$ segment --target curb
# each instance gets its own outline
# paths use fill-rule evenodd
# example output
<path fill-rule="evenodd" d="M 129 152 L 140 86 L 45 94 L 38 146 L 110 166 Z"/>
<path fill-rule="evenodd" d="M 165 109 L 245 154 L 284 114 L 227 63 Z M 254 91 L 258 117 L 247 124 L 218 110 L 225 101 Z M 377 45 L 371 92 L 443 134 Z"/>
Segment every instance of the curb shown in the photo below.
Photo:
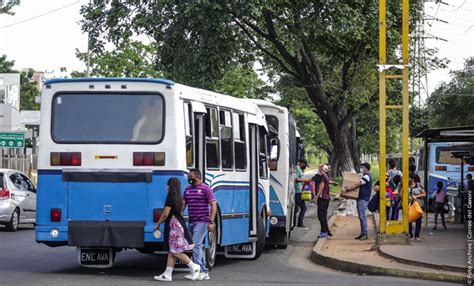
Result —
<path fill-rule="evenodd" d="M 346 272 L 361 274 L 391 276 L 405 278 L 421 279 L 445 282 L 461 283 L 462 284 L 466 282 L 466 278 L 463 276 L 459 276 L 447 274 L 431 272 L 423 272 L 419 271 L 395 269 L 356 263 L 354 262 L 337 259 L 323 254 L 322 249 L 326 242 L 327 238 L 319 238 L 312 251 L 311 256 L 312 261 L 323 266 Z M 331 227 L 337 215 L 332 215 L 328 223 Z"/>
<path fill-rule="evenodd" d="M 417 266 L 419 266 L 441 270 L 463 273 L 467 273 L 467 268 L 463 268 L 454 266 L 443 265 L 433 264 L 425 262 L 420 262 L 394 256 L 390 254 L 383 251 L 382 248 L 384 247 L 379 246 L 377 249 L 378 254 L 386 258 L 394 260 L 401 263 Z"/>

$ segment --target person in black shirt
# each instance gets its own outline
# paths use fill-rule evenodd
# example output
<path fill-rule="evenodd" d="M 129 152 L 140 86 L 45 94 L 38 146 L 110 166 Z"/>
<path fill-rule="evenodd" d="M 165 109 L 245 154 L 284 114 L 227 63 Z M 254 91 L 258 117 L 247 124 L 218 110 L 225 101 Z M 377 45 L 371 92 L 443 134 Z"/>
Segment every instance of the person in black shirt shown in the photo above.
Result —
<path fill-rule="evenodd" d="M 173 177 L 168 180 L 167 187 L 167 195 L 164 209 L 159 220 L 156 225 L 155 230 L 159 230 L 161 223 L 165 222 L 164 239 L 165 247 L 169 249 L 166 271 L 162 274 L 154 277 L 155 280 L 164 281 L 172 281 L 172 274 L 176 259 L 179 259 L 189 267 L 191 274 L 192 280 L 198 279 L 200 272 L 200 266 L 192 262 L 192 261 L 183 251 L 192 250 L 194 246 L 191 235 L 187 227 L 184 219 L 181 213 L 183 208 L 183 200 L 180 192 L 181 186 L 180 181 L 176 178 Z"/>

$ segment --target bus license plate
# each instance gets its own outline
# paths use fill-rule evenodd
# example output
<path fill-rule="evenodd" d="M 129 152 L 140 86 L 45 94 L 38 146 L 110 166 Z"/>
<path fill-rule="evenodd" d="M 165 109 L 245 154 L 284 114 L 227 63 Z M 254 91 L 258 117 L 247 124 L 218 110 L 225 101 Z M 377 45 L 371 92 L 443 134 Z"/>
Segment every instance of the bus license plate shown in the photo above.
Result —
<path fill-rule="evenodd" d="M 108 248 L 81 248 L 79 252 L 79 254 L 80 264 L 86 266 L 107 266 L 111 264 L 112 260 L 112 249 Z"/>

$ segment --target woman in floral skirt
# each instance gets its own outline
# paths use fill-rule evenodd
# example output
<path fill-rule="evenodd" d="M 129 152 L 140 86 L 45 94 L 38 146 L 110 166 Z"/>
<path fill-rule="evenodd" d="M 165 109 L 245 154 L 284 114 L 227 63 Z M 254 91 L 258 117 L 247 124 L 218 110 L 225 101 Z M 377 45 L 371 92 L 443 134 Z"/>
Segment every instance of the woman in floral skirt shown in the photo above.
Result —
<path fill-rule="evenodd" d="M 179 259 L 189 267 L 191 274 L 192 280 L 196 280 L 198 278 L 200 271 L 200 266 L 192 262 L 192 261 L 183 251 L 193 250 L 192 238 L 188 230 L 182 214 L 181 215 L 183 201 L 180 193 L 181 186 L 180 181 L 176 178 L 173 177 L 168 180 L 167 187 L 167 194 L 164 211 L 156 225 L 155 230 L 159 229 L 161 223 L 165 222 L 164 240 L 165 246 L 167 246 L 169 250 L 167 262 L 167 266 L 165 272 L 158 276 L 153 277 L 155 280 L 172 282 L 172 274 L 176 259 Z"/>

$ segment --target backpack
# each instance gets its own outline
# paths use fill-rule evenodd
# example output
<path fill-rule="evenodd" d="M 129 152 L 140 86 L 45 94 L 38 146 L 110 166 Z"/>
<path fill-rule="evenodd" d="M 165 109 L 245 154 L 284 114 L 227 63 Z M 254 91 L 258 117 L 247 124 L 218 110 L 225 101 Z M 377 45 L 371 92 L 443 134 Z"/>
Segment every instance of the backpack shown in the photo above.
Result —
<path fill-rule="evenodd" d="M 310 181 L 312 182 L 305 182 L 302 187 L 302 191 L 301 198 L 303 201 L 311 201 L 314 197 L 315 196 L 314 189 L 314 182 Z"/>

